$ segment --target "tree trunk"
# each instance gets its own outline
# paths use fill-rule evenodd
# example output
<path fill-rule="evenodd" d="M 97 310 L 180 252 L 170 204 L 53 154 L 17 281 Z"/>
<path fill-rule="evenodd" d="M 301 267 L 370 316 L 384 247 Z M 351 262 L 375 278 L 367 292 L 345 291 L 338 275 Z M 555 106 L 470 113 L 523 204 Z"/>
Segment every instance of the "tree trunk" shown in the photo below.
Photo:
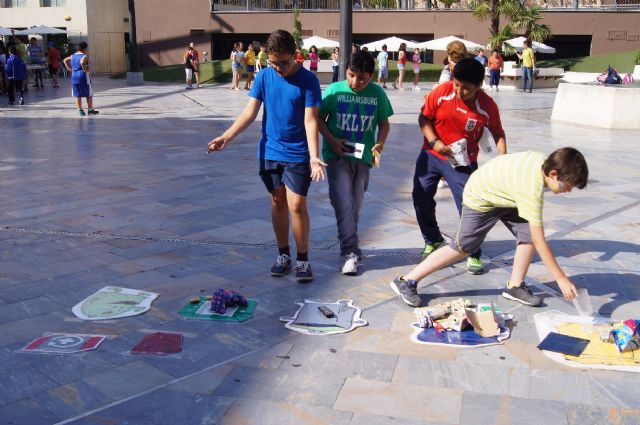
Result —
<path fill-rule="evenodd" d="M 500 29 L 500 16 L 498 10 L 498 4 L 499 0 L 489 0 L 490 13 L 491 29 L 492 34 L 498 34 Z"/>

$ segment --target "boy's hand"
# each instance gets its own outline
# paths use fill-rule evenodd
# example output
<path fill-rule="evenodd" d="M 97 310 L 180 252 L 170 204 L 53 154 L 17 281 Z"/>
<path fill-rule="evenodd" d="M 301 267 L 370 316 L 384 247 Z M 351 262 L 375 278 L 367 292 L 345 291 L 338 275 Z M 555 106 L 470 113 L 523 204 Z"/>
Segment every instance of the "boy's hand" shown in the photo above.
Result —
<path fill-rule="evenodd" d="M 335 154 L 339 156 L 343 156 L 344 154 L 349 153 L 349 150 L 346 148 L 345 143 L 348 142 L 344 139 L 333 139 L 328 141 L 331 149 L 333 150 Z"/>
<path fill-rule="evenodd" d="M 328 165 L 318 158 L 313 158 L 310 160 L 311 172 L 311 177 L 313 181 L 325 180 L 325 175 L 324 168 Z"/>
<path fill-rule="evenodd" d="M 433 148 L 434 151 L 444 156 L 448 156 L 452 155 L 452 152 L 450 147 L 446 145 L 442 141 L 438 139 Z"/>
<path fill-rule="evenodd" d="M 215 138 L 209 142 L 208 147 L 208 153 L 215 151 L 220 151 L 224 149 L 226 145 L 229 141 L 227 138 L 223 136 L 218 136 L 220 137 Z"/>
<path fill-rule="evenodd" d="M 562 292 L 565 299 L 570 301 L 574 299 L 577 295 L 577 290 L 575 286 L 568 278 L 565 277 L 557 281 L 557 282 Z"/>
<path fill-rule="evenodd" d="M 371 148 L 372 154 L 375 152 L 376 152 L 379 154 L 383 151 L 384 147 L 384 143 L 377 143 Z"/>

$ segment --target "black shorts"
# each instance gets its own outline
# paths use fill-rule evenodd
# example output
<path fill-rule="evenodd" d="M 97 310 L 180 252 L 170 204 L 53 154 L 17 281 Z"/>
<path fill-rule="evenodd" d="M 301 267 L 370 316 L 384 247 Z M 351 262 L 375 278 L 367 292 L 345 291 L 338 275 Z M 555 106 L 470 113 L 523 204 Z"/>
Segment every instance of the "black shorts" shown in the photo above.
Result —
<path fill-rule="evenodd" d="M 52 75 L 57 75 L 58 70 L 57 66 L 55 69 L 52 65 L 48 65 L 49 74 Z"/>
<path fill-rule="evenodd" d="M 263 182 L 269 193 L 273 192 L 277 188 L 283 184 L 290 190 L 299 195 L 306 197 L 311 183 L 311 168 L 308 162 L 301 163 L 276 161 L 260 159 L 260 169 L 259 174 Z"/>

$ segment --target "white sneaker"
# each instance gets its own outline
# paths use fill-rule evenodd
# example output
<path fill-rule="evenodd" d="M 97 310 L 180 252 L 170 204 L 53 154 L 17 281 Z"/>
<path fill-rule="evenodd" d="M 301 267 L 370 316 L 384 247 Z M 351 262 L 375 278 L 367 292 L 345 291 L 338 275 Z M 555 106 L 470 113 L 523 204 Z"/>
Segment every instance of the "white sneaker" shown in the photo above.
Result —
<path fill-rule="evenodd" d="M 490 92 L 494 91 L 493 90 L 492 86 L 490 86 L 488 91 Z"/>
<path fill-rule="evenodd" d="M 499 88 L 500 87 L 496 86 L 496 92 L 499 92 Z"/>
<path fill-rule="evenodd" d="M 346 275 L 357 275 L 358 271 L 359 260 L 360 260 L 359 256 L 353 253 L 350 253 L 345 258 L 345 262 L 342 268 L 342 273 Z"/>

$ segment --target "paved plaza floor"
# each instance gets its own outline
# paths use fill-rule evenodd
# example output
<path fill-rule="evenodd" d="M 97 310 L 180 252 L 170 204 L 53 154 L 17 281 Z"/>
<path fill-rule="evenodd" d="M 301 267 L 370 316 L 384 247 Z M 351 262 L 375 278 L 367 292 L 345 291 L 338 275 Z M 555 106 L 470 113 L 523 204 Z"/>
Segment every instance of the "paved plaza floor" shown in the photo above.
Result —
<path fill-rule="evenodd" d="M 182 85 L 154 84 L 131 88 L 122 81 L 97 77 L 95 103 L 100 116 L 78 117 L 65 80 L 61 89 L 30 89 L 24 107 L 0 105 L 0 424 L 111 424 L 326 425 L 527 424 L 640 424 L 638 375 L 568 367 L 554 362 L 540 352 L 532 315 L 552 309 L 574 314 L 573 306 L 558 296 L 557 286 L 538 258 L 530 269 L 530 281 L 544 297 L 544 305 L 536 310 L 508 301 L 500 296 L 509 274 L 515 242 L 503 226 L 495 227 L 483 247 L 487 273 L 472 277 L 461 263 L 425 279 L 418 288 L 427 304 L 461 297 L 494 303 L 515 316 L 511 338 L 502 345 L 471 350 L 417 345 L 409 340 L 414 313 L 392 293 L 387 283 L 416 264 L 422 244 L 411 201 L 413 167 L 421 144 L 416 118 L 426 91 L 388 91 L 395 113 L 380 170 L 373 170 L 360 221 L 360 235 L 365 254 L 361 273 L 355 277 L 341 276 L 336 227 L 326 182 L 314 183 L 310 191 L 311 242 L 310 259 L 316 279 L 309 285 L 298 284 L 292 275 L 276 279 L 267 273 L 276 255 L 268 198 L 257 174 L 256 147 L 261 125 L 256 122 L 222 152 L 207 155 L 206 143 L 225 129 L 246 104 L 246 92 L 231 92 L 225 84 L 186 91 Z M 591 169 L 588 188 L 561 195 L 547 194 L 545 206 L 546 233 L 562 267 L 578 286 L 588 288 L 597 313 L 622 319 L 640 316 L 640 155 L 637 132 L 608 130 L 549 122 L 556 90 L 547 89 L 528 94 L 504 91 L 493 96 L 501 108 L 510 153 L 531 149 L 547 153 L 565 145 L 582 150 Z M 285 329 L 278 317 L 292 314 L 303 299 L 330 301 L 352 298 L 370 324 L 346 334 L 308 337 Z M 149 290 L 161 294 L 147 313 L 129 318 L 96 322 L 77 319 L 70 311 L 75 304 L 107 285 Z M 228 287 L 258 301 L 255 317 L 241 324 L 184 320 L 177 312 L 191 297 Z M 96 350 L 70 355 L 31 354 L 21 350 L 26 344 L 49 331 L 107 335 L 107 340 Z M 133 355 L 129 351 L 146 335 L 157 330 L 184 334 L 183 352 L 167 356 Z M 458 216 L 449 190 L 437 193 L 439 223 L 448 236 L 455 231 Z"/>

